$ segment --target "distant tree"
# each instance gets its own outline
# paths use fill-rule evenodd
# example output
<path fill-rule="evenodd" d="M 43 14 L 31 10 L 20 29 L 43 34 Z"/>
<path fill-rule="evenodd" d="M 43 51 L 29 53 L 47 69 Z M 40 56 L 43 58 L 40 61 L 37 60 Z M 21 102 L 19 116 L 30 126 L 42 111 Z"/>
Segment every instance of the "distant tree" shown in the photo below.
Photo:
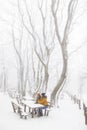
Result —
<path fill-rule="evenodd" d="M 17 44 L 15 36 L 14 25 L 12 27 L 12 34 L 13 46 L 15 50 L 18 60 L 18 67 L 17 71 L 18 75 L 18 92 L 22 94 L 22 95 L 26 95 L 24 93 L 24 85 L 23 87 L 24 83 L 23 85 L 24 81 L 24 66 L 23 61 L 21 55 L 22 39 L 23 37 L 23 29 L 22 27 L 21 35 L 19 39 L 19 48 L 16 47 L 16 42 Z"/>
<path fill-rule="evenodd" d="M 8 87 L 7 85 L 8 75 L 7 75 L 5 66 L 3 66 L 2 72 L 0 76 L 0 87 L 1 91 L 3 91 L 5 93 L 7 91 Z"/>

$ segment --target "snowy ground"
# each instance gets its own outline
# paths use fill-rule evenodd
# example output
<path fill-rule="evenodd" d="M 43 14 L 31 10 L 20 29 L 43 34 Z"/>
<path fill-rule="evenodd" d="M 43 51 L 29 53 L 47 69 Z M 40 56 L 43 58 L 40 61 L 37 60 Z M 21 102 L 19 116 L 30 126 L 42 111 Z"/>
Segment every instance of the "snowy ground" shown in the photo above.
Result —
<path fill-rule="evenodd" d="M 87 125 L 86 127 L 83 113 L 83 110 L 79 110 L 78 107 L 78 105 L 73 103 L 65 94 L 64 99 L 60 100 L 60 106 L 59 108 L 55 108 L 51 111 L 49 116 L 48 117 L 32 118 L 28 118 L 27 120 L 23 119 L 20 119 L 20 118 L 17 114 L 13 113 L 13 110 L 10 101 L 11 100 L 8 96 L 1 93 L 0 94 L 0 130 L 42 130 L 48 130 L 46 129 L 55 130 L 87 130 Z"/>

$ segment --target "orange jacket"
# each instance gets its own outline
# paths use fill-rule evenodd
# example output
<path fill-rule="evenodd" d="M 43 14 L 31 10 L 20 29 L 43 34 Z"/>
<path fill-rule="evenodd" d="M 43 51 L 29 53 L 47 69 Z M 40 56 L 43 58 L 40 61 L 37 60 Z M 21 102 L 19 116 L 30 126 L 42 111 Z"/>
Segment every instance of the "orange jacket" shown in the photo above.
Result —
<path fill-rule="evenodd" d="M 38 102 L 40 104 L 44 105 L 44 106 L 48 105 L 48 102 L 46 97 L 43 97 L 39 99 Z"/>

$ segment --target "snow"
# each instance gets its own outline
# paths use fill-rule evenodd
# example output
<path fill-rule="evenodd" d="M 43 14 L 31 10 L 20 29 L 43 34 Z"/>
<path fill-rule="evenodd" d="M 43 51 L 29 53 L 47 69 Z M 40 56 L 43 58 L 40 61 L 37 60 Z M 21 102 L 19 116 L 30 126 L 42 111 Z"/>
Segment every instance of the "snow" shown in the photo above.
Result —
<path fill-rule="evenodd" d="M 84 119 L 83 109 L 80 110 L 77 104 L 73 104 L 75 103 L 65 94 L 63 100 L 62 98 L 59 102 L 59 108 L 53 108 L 52 112 L 51 110 L 48 117 L 40 117 L 30 118 L 30 116 L 27 120 L 23 119 L 20 119 L 19 115 L 15 114 L 13 111 L 11 104 L 11 100 L 9 96 L 2 93 L 0 93 L 0 130 L 42 130 L 40 129 L 45 130 L 49 129 L 51 130 L 55 129 L 56 130 L 87 130 L 87 126 L 85 124 L 85 117 Z"/>

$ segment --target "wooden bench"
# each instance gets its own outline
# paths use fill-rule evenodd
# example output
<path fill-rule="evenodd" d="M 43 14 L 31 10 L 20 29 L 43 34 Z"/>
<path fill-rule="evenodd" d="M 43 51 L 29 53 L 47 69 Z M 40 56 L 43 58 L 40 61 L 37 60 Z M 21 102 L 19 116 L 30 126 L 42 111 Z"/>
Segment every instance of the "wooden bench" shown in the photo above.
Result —
<path fill-rule="evenodd" d="M 44 116 L 48 116 L 50 111 L 53 109 L 50 108 L 46 108 L 44 114 Z"/>
<path fill-rule="evenodd" d="M 20 118 L 22 118 L 27 119 L 29 115 L 27 112 L 21 112 L 20 114 Z"/>
<path fill-rule="evenodd" d="M 27 119 L 29 115 L 28 113 L 24 112 L 24 107 L 21 105 L 14 102 L 11 102 L 13 109 L 14 112 L 19 114 L 20 115 L 20 119 L 21 118 Z"/>
<path fill-rule="evenodd" d="M 83 107 L 85 119 L 85 123 L 87 126 L 87 107 L 83 102 Z"/>
<path fill-rule="evenodd" d="M 48 116 L 50 111 L 52 110 L 53 104 L 50 102 L 48 102 L 48 108 L 44 109 L 45 111 L 44 112 L 44 116 Z"/>
<path fill-rule="evenodd" d="M 13 109 L 14 112 L 16 113 L 20 113 L 20 111 L 24 108 L 22 106 L 14 102 L 11 102 Z"/>
<path fill-rule="evenodd" d="M 49 108 L 44 108 L 46 109 L 42 109 L 42 114 L 43 112 L 42 116 L 48 116 L 50 111 L 53 109 Z M 36 117 L 34 116 L 39 117 L 40 116 L 39 111 L 39 109 L 35 110 L 33 113 L 33 117 Z M 32 116 L 32 113 L 31 114 Z"/>
<path fill-rule="evenodd" d="M 84 112 L 85 110 L 84 114 L 85 112 L 85 123 L 87 126 L 87 107 L 85 107 Z"/>

